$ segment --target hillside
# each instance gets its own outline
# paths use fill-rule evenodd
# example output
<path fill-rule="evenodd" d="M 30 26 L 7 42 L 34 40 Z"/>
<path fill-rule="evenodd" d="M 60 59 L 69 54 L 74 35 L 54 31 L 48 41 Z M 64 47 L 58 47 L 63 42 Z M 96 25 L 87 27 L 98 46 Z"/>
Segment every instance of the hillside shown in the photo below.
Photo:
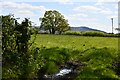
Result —
<path fill-rule="evenodd" d="M 82 26 L 80 27 L 70 27 L 71 31 L 78 31 L 82 32 L 87 31 L 97 31 L 106 33 L 107 32 L 95 29 L 90 28 L 88 27 Z"/>

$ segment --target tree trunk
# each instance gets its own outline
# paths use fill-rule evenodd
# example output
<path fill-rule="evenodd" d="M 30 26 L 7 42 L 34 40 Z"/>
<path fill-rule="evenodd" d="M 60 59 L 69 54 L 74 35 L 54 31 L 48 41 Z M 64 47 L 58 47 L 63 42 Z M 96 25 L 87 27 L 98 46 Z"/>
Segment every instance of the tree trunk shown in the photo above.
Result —
<path fill-rule="evenodd" d="M 55 34 L 55 30 L 56 29 L 52 28 L 52 34 Z"/>
<path fill-rule="evenodd" d="M 52 33 L 51 28 L 48 29 L 50 34 Z"/>

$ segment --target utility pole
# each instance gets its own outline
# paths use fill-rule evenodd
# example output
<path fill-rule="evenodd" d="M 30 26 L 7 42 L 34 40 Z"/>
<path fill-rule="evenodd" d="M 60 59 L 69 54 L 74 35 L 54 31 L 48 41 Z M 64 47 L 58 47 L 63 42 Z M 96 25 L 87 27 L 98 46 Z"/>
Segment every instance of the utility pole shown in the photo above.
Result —
<path fill-rule="evenodd" d="M 113 33 L 113 18 L 111 18 L 112 22 L 112 35 Z"/>

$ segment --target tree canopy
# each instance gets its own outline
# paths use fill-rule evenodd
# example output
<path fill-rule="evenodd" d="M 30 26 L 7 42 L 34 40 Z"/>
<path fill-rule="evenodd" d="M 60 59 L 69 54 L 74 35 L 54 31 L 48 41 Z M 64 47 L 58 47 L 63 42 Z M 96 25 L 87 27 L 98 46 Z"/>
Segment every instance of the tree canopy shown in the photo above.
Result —
<path fill-rule="evenodd" d="M 56 32 L 60 34 L 65 31 L 69 30 L 69 27 L 68 20 L 66 20 L 62 14 L 55 10 L 48 10 L 50 11 L 46 11 L 43 18 L 40 18 L 41 23 L 40 28 L 43 28 L 44 30 L 48 30 L 50 34 L 55 34 Z"/>

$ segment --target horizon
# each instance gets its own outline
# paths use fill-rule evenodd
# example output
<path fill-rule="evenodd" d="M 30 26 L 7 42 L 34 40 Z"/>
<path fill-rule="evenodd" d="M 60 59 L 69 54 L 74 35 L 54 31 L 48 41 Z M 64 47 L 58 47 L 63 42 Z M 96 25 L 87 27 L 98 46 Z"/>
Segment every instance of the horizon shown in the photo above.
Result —
<path fill-rule="evenodd" d="M 85 2 L 81 0 L 81 1 L 61 0 L 62 1 L 55 0 L 57 1 L 52 0 L 51 2 L 46 1 L 42 1 L 40 2 L 31 0 L 28 2 L 22 1 L 18 1 L 14 0 L 13 2 L 8 0 L 5 0 L 0 2 L 0 6 L 1 12 L 0 10 L 0 15 L 7 15 L 11 13 L 14 14 L 15 18 L 21 18 L 17 21 L 21 22 L 25 18 L 30 18 L 31 21 L 34 22 L 33 26 L 40 26 L 40 23 L 39 18 L 43 16 L 46 10 L 55 10 L 59 11 L 63 16 L 64 14 L 65 19 L 67 19 L 70 26 L 75 27 L 85 26 L 91 28 L 104 31 L 110 33 L 112 32 L 112 27 L 111 18 L 115 19 L 114 20 L 114 34 L 115 33 L 119 32 L 115 30 L 115 28 L 118 28 L 118 2 L 114 0 L 110 0 L 105 2 L 105 1 L 100 0 L 92 1 L 85 1 Z"/>

